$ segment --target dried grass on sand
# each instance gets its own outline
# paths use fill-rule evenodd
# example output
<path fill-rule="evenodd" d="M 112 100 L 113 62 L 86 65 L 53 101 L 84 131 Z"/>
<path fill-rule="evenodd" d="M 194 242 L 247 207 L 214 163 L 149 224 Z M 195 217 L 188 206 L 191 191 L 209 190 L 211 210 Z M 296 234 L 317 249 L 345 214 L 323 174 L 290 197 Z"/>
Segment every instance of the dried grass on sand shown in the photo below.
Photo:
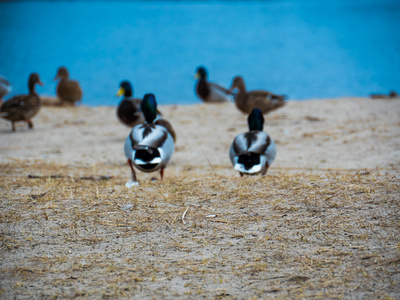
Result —
<path fill-rule="evenodd" d="M 346 107 L 339 101 L 296 103 L 267 116 L 267 129 L 278 142 L 278 158 L 266 177 L 239 177 L 230 166 L 226 151 L 233 136 L 245 129 L 245 117 L 232 108 L 224 106 L 201 106 L 192 108 L 170 107 L 162 109 L 175 126 L 178 134 L 177 150 L 167 170 L 164 182 L 151 182 L 151 175 L 138 174 L 142 185 L 137 189 L 127 190 L 124 185 L 129 178 L 129 168 L 124 163 L 122 144 L 127 132 L 115 119 L 113 108 L 46 108 L 38 116 L 34 132 L 20 128 L 12 135 L 8 124 L 0 122 L 1 145 L 0 220 L 0 298 L 7 299 L 71 298 L 200 299 L 304 298 L 395 299 L 400 297 L 399 174 L 398 143 L 399 139 L 398 106 L 395 102 L 385 102 L 386 108 L 367 100 L 348 101 L 351 108 L 357 107 L 353 114 L 332 115 L 332 107 Z M 211 130 L 216 134 L 204 140 L 204 133 Z M 220 120 L 225 112 L 230 118 Z"/>

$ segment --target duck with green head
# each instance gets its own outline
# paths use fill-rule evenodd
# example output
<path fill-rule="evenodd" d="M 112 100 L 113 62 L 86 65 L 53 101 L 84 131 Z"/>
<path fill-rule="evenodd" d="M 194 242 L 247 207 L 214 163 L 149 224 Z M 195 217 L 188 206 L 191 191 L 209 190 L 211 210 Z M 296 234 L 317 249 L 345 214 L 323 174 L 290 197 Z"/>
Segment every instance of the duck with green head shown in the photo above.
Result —
<path fill-rule="evenodd" d="M 170 123 L 162 118 L 163 122 L 158 119 L 157 103 L 154 94 L 146 94 L 143 99 L 141 105 L 141 109 L 145 118 L 145 123 L 133 127 L 125 142 L 124 151 L 132 173 L 132 180 L 125 185 L 128 187 L 139 186 L 134 167 L 143 172 L 152 172 L 160 170 L 161 181 L 163 179 L 164 171 L 173 154 L 175 146 L 175 134 Z"/>
<path fill-rule="evenodd" d="M 261 110 L 257 108 L 253 109 L 248 118 L 249 131 L 236 136 L 230 148 L 229 155 L 235 170 L 239 171 L 240 175 L 247 174 L 252 175 L 261 173 L 262 175 L 266 174 L 268 169 L 274 160 L 276 155 L 276 147 L 274 142 L 268 134 L 263 131 L 264 118 Z"/>
<path fill-rule="evenodd" d="M 206 68 L 203 66 L 199 66 L 196 70 L 195 79 L 198 79 L 195 89 L 196 94 L 200 99 L 206 103 L 214 103 L 229 102 L 232 100 L 228 97 L 233 93 L 219 85 L 214 83 L 207 80 L 208 74 Z"/>

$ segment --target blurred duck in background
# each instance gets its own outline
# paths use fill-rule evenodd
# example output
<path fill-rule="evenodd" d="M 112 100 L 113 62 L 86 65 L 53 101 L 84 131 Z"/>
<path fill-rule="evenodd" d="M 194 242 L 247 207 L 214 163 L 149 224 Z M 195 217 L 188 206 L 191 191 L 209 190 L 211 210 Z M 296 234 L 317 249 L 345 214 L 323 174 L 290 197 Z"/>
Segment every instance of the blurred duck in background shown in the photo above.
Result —
<path fill-rule="evenodd" d="M 268 134 L 263 131 L 264 118 L 261 110 L 257 108 L 254 108 L 248 117 L 248 121 L 249 131 L 236 136 L 231 145 L 229 153 L 231 162 L 235 170 L 239 171 L 241 177 L 245 174 L 251 175 L 260 174 L 265 175 L 268 169 L 275 159 L 276 153 L 276 147 L 274 142 Z"/>
<path fill-rule="evenodd" d="M 117 117 L 121 123 L 132 128 L 133 127 L 139 124 L 144 124 L 145 120 L 141 107 L 142 99 L 137 98 L 133 98 L 134 91 L 131 82 L 127 80 L 125 80 L 120 83 L 119 89 L 116 95 L 118 97 L 123 96 L 122 100 L 117 107 L 116 113 Z"/>
<path fill-rule="evenodd" d="M 27 123 L 29 128 L 31 129 L 33 128 L 33 124 L 31 120 L 39 111 L 41 107 L 41 103 L 39 95 L 35 91 L 35 84 L 43 85 L 38 74 L 36 73 L 31 73 L 28 79 L 28 85 L 29 95 L 18 95 L 11 98 L 2 104 L 0 110 L 0 117 L 11 121 L 12 125 L 12 130 L 14 133 L 16 129 L 15 122 L 23 121 Z"/>
<path fill-rule="evenodd" d="M 143 172 L 152 172 L 160 170 L 161 181 L 163 180 L 164 170 L 172 156 L 175 146 L 175 132 L 171 132 L 172 126 L 167 120 L 160 124 L 157 113 L 157 103 L 153 94 L 146 94 L 141 104 L 141 108 L 145 118 L 145 123 L 137 126 L 133 127 L 125 142 L 124 150 L 127 161 L 131 169 L 132 176 L 132 180 L 126 183 L 127 188 L 135 187 L 139 185 L 134 167 Z M 164 126 L 165 122 L 169 124 L 169 128 Z"/>
<path fill-rule="evenodd" d="M 370 98 L 375 99 L 391 99 L 400 98 L 400 95 L 395 91 L 393 90 L 388 93 L 390 94 L 372 94 L 371 93 Z"/>
<path fill-rule="evenodd" d="M 196 94 L 200 99 L 206 103 L 213 103 L 230 102 L 231 100 L 228 96 L 232 94 L 230 90 L 224 88 L 217 84 L 208 81 L 207 78 L 208 76 L 206 68 L 203 66 L 199 66 L 196 70 L 195 79 L 198 79 L 195 89 Z"/>
<path fill-rule="evenodd" d="M 250 114 L 254 108 L 259 108 L 263 114 L 267 113 L 283 106 L 286 104 L 285 95 L 277 95 L 270 92 L 262 90 L 246 91 L 246 88 L 244 80 L 241 76 L 237 76 L 232 80 L 232 84 L 230 90 L 239 89 L 235 97 L 235 104 L 239 110 L 246 114 Z"/>
<path fill-rule="evenodd" d="M 61 105 L 74 106 L 76 102 L 81 102 L 82 96 L 82 92 L 81 88 L 79 84 L 76 80 L 69 80 L 69 73 L 66 67 L 59 67 L 55 76 L 54 81 L 59 80 L 56 89 L 56 93 L 61 102 Z"/>
<path fill-rule="evenodd" d="M 12 88 L 10 84 L 5 78 L 0 75 L 0 105 L 2 104 L 4 96 L 6 96 L 10 91 L 11 93 Z"/>

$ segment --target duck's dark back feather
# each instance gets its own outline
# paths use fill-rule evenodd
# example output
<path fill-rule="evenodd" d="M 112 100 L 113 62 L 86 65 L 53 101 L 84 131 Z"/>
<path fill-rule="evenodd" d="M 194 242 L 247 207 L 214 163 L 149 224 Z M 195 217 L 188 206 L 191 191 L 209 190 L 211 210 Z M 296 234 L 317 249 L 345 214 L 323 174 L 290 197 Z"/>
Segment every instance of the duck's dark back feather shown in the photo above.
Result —
<path fill-rule="evenodd" d="M 2 117 L 14 122 L 19 121 L 23 121 L 31 118 L 36 115 L 39 111 L 41 106 L 40 99 L 37 95 L 20 95 L 14 97 L 3 103 L 1 107 L 1 112 L 6 114 Z"/>
<path fill-rule="evenodd" d="M 120 103 L 118 107 L 117 114 L 118 117 L 121 122 L 126 125 L 130 127 L 134 127 L 134 126 L 144 122 L 144 118 L 140 109 L 141 99 L 125 99 L 120 102 Z"/>

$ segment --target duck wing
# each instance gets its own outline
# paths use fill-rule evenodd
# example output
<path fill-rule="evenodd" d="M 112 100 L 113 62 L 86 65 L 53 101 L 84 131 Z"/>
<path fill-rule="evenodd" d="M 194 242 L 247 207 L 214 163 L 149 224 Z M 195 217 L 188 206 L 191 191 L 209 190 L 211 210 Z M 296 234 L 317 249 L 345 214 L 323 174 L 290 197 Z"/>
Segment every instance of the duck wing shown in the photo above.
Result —
<path fill-rule="evenodd" d="M 162 126 L 166 128 L 168 132 L 172 137 L 175 143 L 176 141 L 176 134 L 170 122 L 163 118 L 158 118 L 154 123 L 154 124 Z"/>
<path fill-rule="evenodd" d="M 133 128 L 130 135 L 130 139 L 132 144 L 132 149 L 138 148 L 138 147 L 142 146 L 154 148 L 158 148 L 163 146 L 168 137 L 168 131 L 164 127 L 153 124 L 149 124 L 145 123 L 147 124 L 138 125 Z"/>
<path fill-rule="evenodd" d="M 247 111 L 250 112 L 254 108 L 258 108 L 264 113 L 274 110 L 286 104 L 285 100 L 286 96 L 282 95 L 277 95 L 267 91 L 255 90 L 256 91 L 251 91 L 247 93 L 246 98 L 246 103 Z"/>
<path fill-rule="evenodd" d="M 229 97 L 226 95 L 231 94 L 230 91 L 217 84 L 203 80 L 199 80 L 199 81 L 196 87 L 196 92 L 199 97 L 205 102 L 214 103 L 222 102 L 226 102 L 230 101 Z"/>
<path fill-rule="evenodd" d="M 210 87 L 215 88 L 217 90 L 218 90 L 227 95 L 230 94 L 231 94 L 233 93 L 229 90 L 215 83 L 209 82 Z"/>
<path fill-rule="evenodd" d="M 0 110 L 1 112 L 1 116 L 7 119 L 15 121 L 23 120 L 28 119 L 34 116 L 39 111 L 40 107 L 40 98 L 35 95 L 21 95 L 11 98 L 3 103 Z"/>
<path fill-rule="evenodd" d="M 243 133 L 236 136 L 232 144 L 233 150 L 236 155 L 241 155 L 246 153 L 251 152 L 259 154 L 264 154 L 271 143 L 271 139 L 267 133 L 258 131 L 251 131 L 249 132 Z"/>

